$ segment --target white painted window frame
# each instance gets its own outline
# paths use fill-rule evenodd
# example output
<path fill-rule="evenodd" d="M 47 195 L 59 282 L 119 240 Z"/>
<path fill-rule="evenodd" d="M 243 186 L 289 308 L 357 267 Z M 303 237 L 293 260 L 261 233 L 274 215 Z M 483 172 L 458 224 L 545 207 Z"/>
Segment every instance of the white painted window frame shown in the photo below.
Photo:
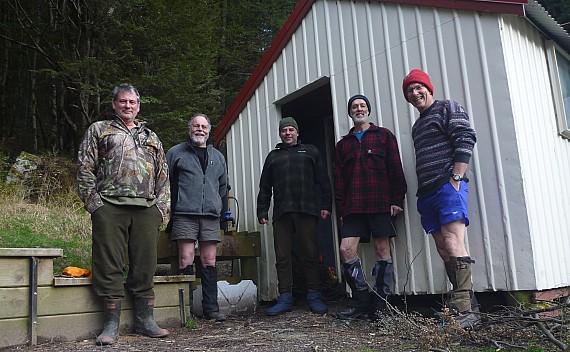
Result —
<path fill-rule="evenodd" d="M 558 124 L 559 134 L 566 139 L 570 139 L 570 106 L 565 107 L 560 80 L 560 73 L 558 67 L 557 54 L 558 54 L 565 58 L 570 65 L 570 55 L 551 40 L 546 41 L 547 57 L 550 75 L 550 80 L 553 94 L 554 106 Z M 570 81 L 570 76 L 566 78 Z"/>

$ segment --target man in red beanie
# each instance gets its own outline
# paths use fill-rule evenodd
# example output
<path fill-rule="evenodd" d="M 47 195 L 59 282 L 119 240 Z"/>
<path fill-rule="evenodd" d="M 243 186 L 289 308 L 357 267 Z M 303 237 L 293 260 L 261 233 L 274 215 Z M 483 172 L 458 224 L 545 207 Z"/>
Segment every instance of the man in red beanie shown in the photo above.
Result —
<path fill-rule="evenodd" d="M 419 111 L 420 115 L 412 127 L 412 134 L 416 155 L 416 171 L 418 180 L 417 205 L 423 227 L 427 233 L 433 235 L 438 253 L 445 263 L 446 273 L 454 289 L 448 293 L 448 303 L 461 326 L 469 328 L 480 321 L 478 305 L 474 295 L 471 274 L 471 266 L 474 262 L 468 254 L 464 241 L 466 227 L 469 223 L 467 204 L 468 188 L 468 180 L 465 176 L 476 140 L 476 133 L 470 126 L 469 117 L 461 105 L 451 100 L 437 100 L 433 98 L 434 88 L 427 73 L 415 68 L 404 78 L 402 86 L 405 99 Z"/>
<path fill-rule="evenodd" d="M 403 211 L 403 203 L 407 188 L 396 138 L 389 129 L 377 126 L 369 121 L 371 107 L 368 98 L 359 94 L 348 99 L 348 114 L 352 119 L 354 126 L 336 145 L 335 154 L 335 196 L 338 212 L 342 219 L 340 251 L 343 261 L 343 275 L 352 292 L 352 298 L 348 303 L 348 307 L 337 314 L 337 318 L 346 320 L 358 318 L 377 317 L 378 312 L 385 310 L 393 276 L 393 266 L 390 250 L 390 237 L 397 236 L 391 219 Z M 358 253 L 359 242 L 366 243 L 373 239 L 376 256 L 376 262 L 372 273 L 376 278 L 373 292 L 369 293 L 367 282 Z"/>

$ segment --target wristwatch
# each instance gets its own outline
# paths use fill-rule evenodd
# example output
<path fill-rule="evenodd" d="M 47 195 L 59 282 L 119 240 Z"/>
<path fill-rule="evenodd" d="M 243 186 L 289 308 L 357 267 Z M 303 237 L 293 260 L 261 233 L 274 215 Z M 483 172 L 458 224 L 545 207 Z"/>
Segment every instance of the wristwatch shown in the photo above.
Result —
<path fill-rule="evenodd" d="M 456 181 L 460 181 L 464 179 L 463 178 L 460 174 L 452 173 L 451 176 L 452 179 Z"/>

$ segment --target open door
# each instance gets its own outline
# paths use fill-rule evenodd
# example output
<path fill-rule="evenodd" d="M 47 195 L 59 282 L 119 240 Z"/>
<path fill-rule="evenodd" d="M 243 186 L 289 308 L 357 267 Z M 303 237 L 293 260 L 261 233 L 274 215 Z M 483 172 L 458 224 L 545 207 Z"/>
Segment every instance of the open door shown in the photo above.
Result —
<path fill-rule="evenodd" d="M 302 94 L 296 93 L 296 97 L 281 105 L 281 117 L 293 116 L 299 125 L 299 142 L 305 144 L 312 144 L 318 148 L 323 158 L 328 171 L 330 182 L 333 189 L 333 166 L 335 142 L 330 85 L 327 83 L 309 91 L 305 90 Z M 333 211 L 330 218 L 325 220 L 319 219 L 317 230 L 317 237 L 322 270 L 327 270 L 329 278 L 333 277 L 339 282 L 340 265 L 339 244 L 338 233 L 336 224 L 335 207 L 333 202 Z M 298 276 L 294 274 L 294 279 Z"/>

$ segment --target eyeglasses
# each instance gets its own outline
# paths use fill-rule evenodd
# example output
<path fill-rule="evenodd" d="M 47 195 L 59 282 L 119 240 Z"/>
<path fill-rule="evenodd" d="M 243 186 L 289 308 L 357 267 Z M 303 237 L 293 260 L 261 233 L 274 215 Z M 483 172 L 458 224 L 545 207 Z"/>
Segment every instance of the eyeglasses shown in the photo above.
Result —
<path fill-rule="evenodd" d="M 415 92 L 413 91 L 418 91 L 425 87 L 425 86 L 421 84 L 417 84 L 413 86 L 409 86 L 406 90 L 406 93 L 409 94 Z"/>
<path fill-rule="evenodd" d="M 121 105 L 126 105 L 127 103 L 131 105 L 137 105 L 139 102 L 136 100 L 131 100 L 121 99 L 116 102 L 120 104 Z"/>
<path fill-rule="evenodd" d="M 193 124 L 190 126 L 195 129 L 199 129 L 199 128 L 203 130 L 209 130 L 209 125 Z"/>

